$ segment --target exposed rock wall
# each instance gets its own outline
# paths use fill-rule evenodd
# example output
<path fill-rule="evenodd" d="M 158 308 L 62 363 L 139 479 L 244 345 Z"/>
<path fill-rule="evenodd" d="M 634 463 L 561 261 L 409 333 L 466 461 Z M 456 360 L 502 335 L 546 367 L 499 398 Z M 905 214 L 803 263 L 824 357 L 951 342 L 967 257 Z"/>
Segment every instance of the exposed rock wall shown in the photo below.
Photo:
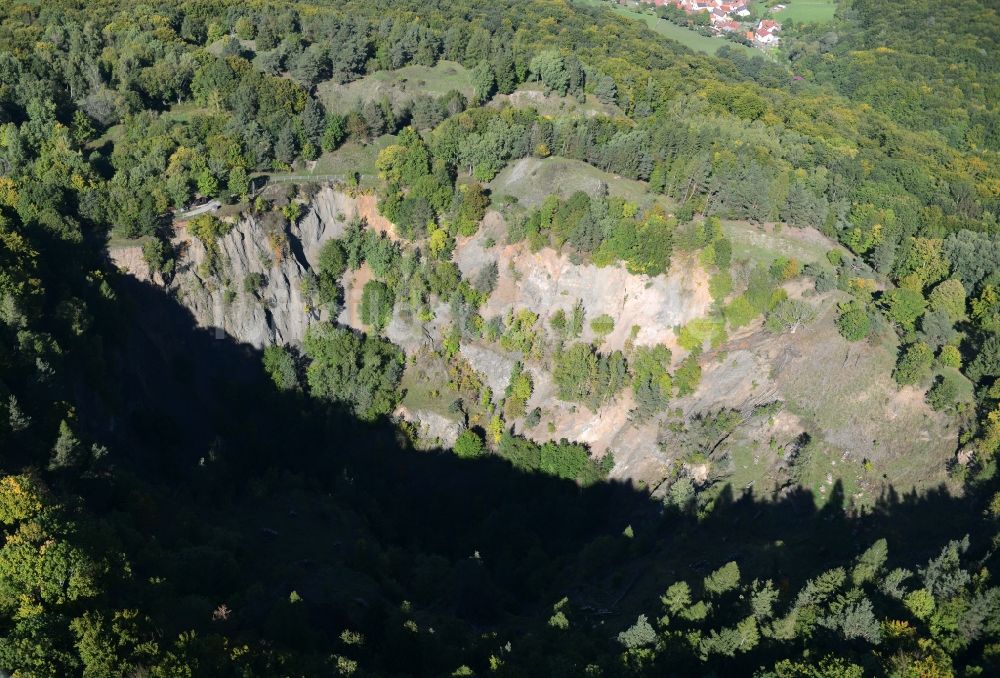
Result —
<path fill-rule="evenodd" d="M 707 314 L 711 306 L 707 272 L 692 258 L 675 255 L 669 274 L 653 277 L 629 274 L 622 265 L 598 267 L 591 264 L 575 265 L 568 256 L 547 248 L 532 253 L 524 243 L 486 247 L 488 237 L 499 243 L 505 239 L 502 217 L 495 212 L 489 212 L 478 235 L 458 242 L 455 258 L 464 276 L 474 279 L 482 267 L 492 261 L 497 262 L 499 276 L 496 288 L 483 310 L 484 317 L 501 315 L 510 309 L 528 309 L 546 318 L 559 309 L 569 312 L 577 301 L 581 301 L 586 311 L 583 341 L 595 339 L 588 323 L 601 314 L 609 314 L 615 322 L 614 330 L 603 341 L 604 350 L 623 349 L 635 325 L 639 328 L 634 340 L 637 345 L 665 344 L 675 348 L 673 328 Z"/>
<path fill-rule="evenodd" d="M 259 348 L 273 343 L 282 344 L 300 343 L 309 324 L 319 316 L 306 306 L 300 291 L 301 281 L 306 268 L 295 254 L 294 247 L 288 252 L 273 249 L 267 234 L 257 218 L 249 216 L 240 219 L 226 235 L 216 242 L 218 275 L 209 274 L 206 267 L 208 254 L 203 244 L 184 230 L 179 231 L 176 241 L 181 254 L 170 288 L 193 314 L 199 326 L 218 328 L 238 340 Z M 254 273 L 263 276 L 263 285 L 255 292 L 245 289 L 245 284 Z"/>
<path fill-rule="evenodd" d="M 241 215 L 226 235 L 216 240 L 215 271 L 208 270 L 209 254 L 204 244 L 188 232 L 184 222 L 177 224 L 172 242 L 177 255 L 174 274 L 166 288 L 191 312 L 198 326 L 216 329 L 238 340 L 259 348 L 271 344 L 300 344 L 309 325 L 324 318 L 324 313 L 310 306 L 301 293 L 302 280 L 306 272 L 317 263 L 319 252 L 325 241 L 342 236 L 348 223 L 359 213 L 358 200 L 330 188 L 324 188 L 315 197 L 304 216 L 282 233 L 268 233 L 261 218 L 249 214 Z M 138 247 L 113 248 L 108 255 L 120 269 L 140 279 L 163 285 L 158 275 L 151 275 Z M 263 284 L 256 290 L 246 290 L 246 282 L 255 274 L 262 276 Z"/>
<path fill-rule="evenodd" d="M 930 411 L 919 389 L 898 390 L 884 366 L 893 362 L 895 346 L 862 347 L 845 343 L 833 325 L 838 292 L 808 300 L 817 308 L 817 319 L 793 335 L 761 332 L 759 320 L 731 335 L 726 345 L 701 356 L 703 376 L 695 393 L 671 401 L 669 409 L 640 423 L 628 415 L 634 406 L 631 390 L 625 389 L 597 411 L 559 400 L 549 362 L 503 350 L 496 342 L 463 341 L 461 354 L 498 396 L 504 392 L 515 360 L 524 360 L 535 386 L 526 410 L 540 409 L 541 420 L 529 429 L 524 418 L 511 422 L 517 431 L 539 442 L 563 438 L 588 443 L 595 454 L 613 451 L 616 463 L 612 476 L 658 483 L 689 449 L 688 440 L 664 424 L 725 408 L 744 410 L 777 400 L 787 403 L 787 414 L 773 416 L 731 436 L 726 444 L 743 452 L 742 471 L 760 462 L 763 475 L 769 462 L 756 441 L 768 439 L 786 446 L 806 430 L 818 440 L 822 462 L 831 466 L 868 460 L 884 466 L 906 458 L 905 471 L 894 471 L 896 482 L 915 487 L 946 481 L 943 461 L 954 450 L 957 431 L 944 416 Z M 308 304 L 301 291 L 304 276 L 317 262 L 323 243 L 342 236 L 352 219 L 363 216 L 371 228 L 396 238 L 391 224 L 377 214 L 374 196 L 352 197 L 327 187 L 318 193 L 299 222 L 277 233 L 256 216 L 244 215 L 213 246 L 213 255 L 179 223 L 174 240 L 177 253 L 175 276 L 164 287 L 190 311 L 199 326 L 212 328 L 258 348 L 271 344 L 301 344 L 310 324 L 331 319 Z M 676 256 L 668 274 L 653 278 L 629 274 L 622 266 L 575 265 L 568 256 L 548 249 L 532 253 L 523 244 L 503 245 L 506 227 L 500 214 L 490 210 L 475 237 L 459 239 L 454 257 L 464 276 L 474 278 L 490 261 L 498 264 L 497 287 L 482 311 L 485 318 L 524 308 L 539 314 L 544 328 L 556 309 L 570 310 L 579 299 L 588 313 L 582 340 L 594 340 L 588 321 L 606 312 L 615 320 L 615 329 L 602 341 L 604 351 L 623 348 L 631 338 L 638 345 L 666 344 L 673 350 L 675 363 L 687 353 L 677 346 L 672 328 L 709 313 L 711 305 L 707 274 L 692 257 Z M 418 364 L 425 349 L 439 347 L 452 322 L 448 302 L 437 299 L 431 320 L 422 321 L 400 303 L 384 333 Z M 456 414 L 421 405 L 401 407 L 397 414 L 415 423 L 426 443 L 451 445 L 463 425 Z M 164 288 L 163 280 L 149 270 L 139 246 L 112 249 L 110 259 L 123 271 Z M 364 331 L 356 306 L 369 272 L 365 267 L 344 277 L 346 307 L 338 321 Z M 724 449 L 689 474 L 698 482 L 737 463 Z M 794 297 L 802 297 L 806 286 L 796 281 L 785 286 Z M 245 281 L 260 278 L 258 289 L 249 289 Z"/>

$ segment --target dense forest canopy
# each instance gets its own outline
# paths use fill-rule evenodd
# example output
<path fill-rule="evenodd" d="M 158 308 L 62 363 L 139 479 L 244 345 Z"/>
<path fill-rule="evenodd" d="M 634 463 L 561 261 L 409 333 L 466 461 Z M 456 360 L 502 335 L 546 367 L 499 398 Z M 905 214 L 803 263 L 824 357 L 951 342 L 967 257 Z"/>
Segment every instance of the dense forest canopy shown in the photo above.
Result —
<path fill-rule="evenodd" d="M 1000 447 L 1000 75 L 997 9 L 983 0 L 892 3 L 844 0 L 830 24 L 787 26 L 781 51 L 766 58 L 723 48 L 716 57 L 696 54 L 616 14 L 559 0 L 242 1 L 146 2 L 5 2 L 0 13 L 0 669 L 20 676 L 539 675 L 975 676 L 1000 672 L 1000 588 L 996 587 L 997 452 Z M 699 506 L 690 481 L 674 483 L 665 501 L 606 477 L 614 460 L 567 440 L 538 443 L 510 432 L 535 386 L 519 362 L 505 392 L 455 409 L 482 408 L 486 430 L 465 428 L 451 451 L 416 452 L 406 429 L 391 422 L 407 357 L 378 333 L 402 302 L 419 315 L 444 300 L 455 319 L 444 354 L 473 334 L 530 358 L 540 352 L 540 317 L 528 311 L 488 320 L 479 315 L 498 277 L 495 268 L 465 280 L 450 256 L 457 239 L 475 234 L 492 199 L 485 186 L 512 161 L 557 156 L 641 182 L 660 200 L 643 208 L 606 194 L 553 196 L 510 217 L 508 242 L 563 249 L 586 261 L 655 277 L 668 270 L 674 253 L 696 253 L 712 274 L 713 318 L 678 330 L 688 356 L 672 369 L 667 347 L 603 352 L 578 337 L 612 333 L 612 319 L 572 309 L 549 320 L 560 341 L 552 359 L 558 397 L 591 409 L 629 389 L 640 421 L 698 387 L 700 347 L 762 315 L 770 332 L 794 331 L 810 313 L 779 284 L 805 273 L 821 288 L 844 291 L 836 328 L 850 342 L 891 333 L 902 346 L 892 376 L 899 385 L 928 385 L 927 401 L 960 420 L 962 497 L 936 492 L 899 498 L 891 489 L 870 512 L 848 513 L 840 488 L 820 511 L 803 490 L 766 502 L 727 493 Z M 402 244 L 356 225 L 325 248 L 304 292 L 320 307 L 342 303 L 339 278 L 364 266 L 373 273 L 360 301 L 371 335 L 328 324 L 309 331 L 300 356 L 274 346 L 259 354 L 196 329 L 176 300 L 116 272 L 105 259 L 108 239 L 140 239 L 149 267 L 169 278 L 175 261 L 169 230 L 173 212 L 210 198 L 255 212 L 275 236 L 301 216 L 293 200 L 273 209 L 255 196 L 255 185 L 345 146 L 379 141 L 377 189 L 379 212 L 397 226 Z M 816 228 L 848 249 L 830 251 L 831 274 L 785 259 L 752 270 L 734 295 L 722 219 Z M 474 90 L 399 102 L 373 99 L 336 112 L 320 86 L 444 60 L 471 70 Z M 527 83 L 568 100 L 596 100 L 615 114 L 541 113 L 533 108 L 488 104 Z M 189 222 L 210 273 L 220 263 L 216 243 L 232 224 L 203 215 Z M 685 430 L 694 447 L 707 447 L 734 427 L 734 413 L 718 412 Z M 459 391 L 484 392 L 471 375 L 458 374 Z M 658 589 L 632 587 L 652 572 Z"/>
<path fill-rule="evenodd" d="M 1000 143 L 996 104 L 1000 91 L 997 35 L 995 29 L 998 18 L 997 7 L 975 2 L 919 2 L 902 4 L 855 0 L 842 11 L 851 20 L 844 28 L 818 25 L 799 30 L 788 51 L 793 68 L 809 72 L 855 101 L 868 103 L 897 122 L 915 129 L 938 132 L 954 148 L 973 150 L 984 148 L 996 151 Z"/>

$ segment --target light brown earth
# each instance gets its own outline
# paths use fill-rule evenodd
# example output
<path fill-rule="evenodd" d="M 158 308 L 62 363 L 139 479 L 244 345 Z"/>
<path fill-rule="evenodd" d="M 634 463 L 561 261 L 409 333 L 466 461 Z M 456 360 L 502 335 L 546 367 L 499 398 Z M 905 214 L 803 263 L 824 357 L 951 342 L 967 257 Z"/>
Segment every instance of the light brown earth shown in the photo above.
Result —
<path fill-rule="evenodd" d="M 135 277 L 140 280 L 147 281 L 151 280 L 162 286 L 162 281 L 158 273 L 151 275 L 150 268 L 143 254 L 142 246 L 109 247 L 108 255 L 113 265 L 119 270 Z"/>
<path fill-rule="evenodd" d="M 379 211 L 377 205 L 377 199 L 375 195 L 370 193 L 358 195 L 354 200 L 354 213 L 367 221 L 368 226 L 377 232 L 386 234 L 388 238 L 394 241 L 399 241 L 395 225 L 382 215 Z"/>

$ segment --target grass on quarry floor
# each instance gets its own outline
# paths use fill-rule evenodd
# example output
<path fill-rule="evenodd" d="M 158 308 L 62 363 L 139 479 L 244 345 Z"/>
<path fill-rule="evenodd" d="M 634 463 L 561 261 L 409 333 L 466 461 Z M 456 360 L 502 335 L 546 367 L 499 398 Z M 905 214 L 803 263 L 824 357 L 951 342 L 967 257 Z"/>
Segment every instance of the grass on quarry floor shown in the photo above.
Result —
<path fill-rule="evenodd" d="M 319 84 L 317 88 L 318 96 L 328 110 L 343 114 L 352 110 L 358 104 L 387 97 L 394 103 L 410 100 L 421 94 L 439 97 L 451 90 L 458 90 L 468 97 L 472 97 L 473 91 L 470 71 L 457 62 L 441 61 L 433 66 L 410 65 L 394 71 L 379 71 L 352 82 L 343 84 L 327 81 Z"/>
<path fill-rule="evenodd" d="M 851 459 L 845 460 L 838 450 L 820 441 L 815 443 L 810 447 L 807 457 L 798 461 L 799 474 L 798 478 L 800 486 L 811 492 L 818 506 L 823 506 L 836 494 L 838 482 L 846 504 L 850 504 L 853 497 L 856 505 L 867 505 L 876 498 L 860 492 L 865 476 L 875 475 L 875 470 L 867 470 L 862 461 Z"/>
<path fill-rule="evenodd" d="M 779 485 L 788 479 L 790 473 L 778 471 L 786 446 L 801 432 L 809 434 L 812 442 L 793 464 L 796 483 L 811 493 L 818 506 L 826 504 L 837 492 L 838 482 L 845 506 L 870 507 L 891 487 L 898 493 L 922 492 L 943 486 L 953 493 L 960 493 L 960 484 L 948 478 L 947 465 L 958 445 L 958 419 L 953 415 L 933 412 L 924 402 L 927 383 L 922 387 L 898 387 L 892 377 L 897 347 L 891 332 L 879 342 L 846 342 L 834 326 L 837 302 L 848 297 L 840 292 L 818 297 L 817 318 L 795 332 L 772 338 L 757 338 L 752 349 L 762 359 L 775 388 L 775 398 L 783 403 L 774 418 L 738 429 L 725 446 L 729 462 L 716 470 L 723 474 L 715 484 L 731 484 L 735 492 L 751 492 L 760 499 L 770 499 Z M 971 401 L 971 384 L 961 380 L 959 401 Z"/>
<path fill-rule="evenodd" d="M 813 445 L 807 459 L 799 459 L 798 478 L 800 487 L 811 492 L 818 507 L 822 507 L 835 493 L 835 487 L 838 482 L 845 497 L 853 497 L 858 493 L 861 479 L 865 472 L 861 463 L 842 460 L 836 450 L 820 442 Z M 735 493 L 750 492 L 760 500 L 769 500 L 778 489 L 775 477 L 770 471 L 778 464 L 784 452 L 783 447 L 772 445 L 769 440 L 742 440 L 729 449 L 731 473 L 720 482 L 731 485 Z"/>
<path fill-rule="evenodd" d="M 406 393 L 401 404 L 412 411 L 430 411 L 445 416 L 453 416 L 448 413 L 448 407 L 455 399 L 455 395 L 448 389 L 444 372 L 438 369 L 431 370 L 424 366 L 419 366 L 408 363 L 401 381 L 400 388 Z"/>
<path fill-rule="evenodd" d="M 709 54 L 715 54 L 722 46 L 726 45 L 755 54 L 761 53 L 749 47 L 721 38 L 706 37 L 690 29 L 680 26 L 654 15 L 617 5 L 612 6 L 601 0 L 573 0 L 573 2 L 593 7 L 601 7 L 609 9 L 622 16 L 645 23 L 650 29 L 662 36 L 675 41 L 694 51 L 698 51 Z"/>
<path fill-rule="evenodd" d="M 316 160 L 314 165 L 285 172 L 263 172 L 273 181 L 322 181 L 342 179 L 355 172 L 361 175 L 363 185 L 372 184 L 377 173 L 375 162 L 380 151 L 397 140 L 394 135 L 384 135 L 366 144 L 355 141 L 348 141 L 335 151 L 324 153 Z"/>
<path fill-rule="evenodd" d="M 824 23 L 833 19 L 837 7 L 835 0 L 783 0 L 780 4 L 786 5 L 784 9 L 777 12 L 768 12 L 767 15 L 780 22 L 792 20 L 798 23 Z"/>
<path fill-rule="evenodd" d="M 440 358 L 436 356 L 429 358 L 423 354 L 416 356 L 416 361 L 408 360 L 399 386 L 405 394 L 401 404 L 412 412 L 431 412 L 460 423 L 463 416 L 449 411 L 451 404 L 461 396 L 449 387 L 449 379 L 446 366 Z M 476 401 L 463 398 L 463 406 L 468 413 L 470 426 L 484 426 L 489 418 Z"/>
<path fill-rule="evenodd" d="M 825 474 L 833 472 L 833 461 L 847 464 L 852 473 L 834 473 L 845 481 L 853 474 L 863 495 L 857 502 L 864 504 L 876 499 L 884 484 L 891 484 L 902 492 L 947 482 L 945 465 L 957 445 L 957 427 L 954 419 L 931 411 L 924 403 L 924 389 L 912 387 L 898 388 L 891 376 L 896 360 L 896 342 L 891 336 L 874 345 L 866 342 L 851 343 L 841 338 L 834 325 L 836 294 L 824 301 L 817 319 L 799 330 L 793 347 L 796 354 L 774 376 L 785 399 L 787 410 L 799 417 L 806 430 L 829 451 L 828 465 L 821 464 L 822 456 L 817 454 L 812 475 L 807 472 L 805 477 L 814 484 L 825 482 Z"/>
<path fill-rule="evenodd" d="M 780 225 L 757 226 L 743 221 L 723 222 L 723 231 L 733 244 L 733 259 L 747 259 L 758 264 L 767 266 L 778 257 L 795 258 L 804 264 L 816 262 L 827 264 L 826 253 L 831 249 L 844 249 L 839 245 L 812 229 L 806 229 Z"/>
<path fill-rule="evenodd" d="M 617 176 L 603 171 L 581 161 L 556 157 L 543 159 L 527 158 L 512 162 L 490 182 L 489 186 L 495 197 L 507 195 L 518 199 L 518 204 L 525 207 L 534 207 L 542 203 L 549 195 L 556 194 L 566 198 L 578 190 L 593 195 L 601 181 L 606 183 L 610 194 L 621 197 L 645 207 L 656 199 L 666 204 L 666 198 L 649 193 L 647 183 Z"/>

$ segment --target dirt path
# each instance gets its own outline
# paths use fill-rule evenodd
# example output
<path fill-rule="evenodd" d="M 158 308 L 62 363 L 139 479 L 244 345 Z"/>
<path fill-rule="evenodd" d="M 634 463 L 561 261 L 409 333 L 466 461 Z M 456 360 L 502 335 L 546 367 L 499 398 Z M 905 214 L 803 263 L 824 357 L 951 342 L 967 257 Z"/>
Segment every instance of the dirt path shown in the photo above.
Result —
<path fill-rule="evenodd" d="M 344 277 L 345 302 L 344 308 L 339 317 L 338 321 L 355 329 L 363 331 L 368 327 L 361 319 L 360 310 L 360 305 L 364 287 L 373 277 L 373 273 L 366 262 L 358 270 L 347 272 Z"/>

